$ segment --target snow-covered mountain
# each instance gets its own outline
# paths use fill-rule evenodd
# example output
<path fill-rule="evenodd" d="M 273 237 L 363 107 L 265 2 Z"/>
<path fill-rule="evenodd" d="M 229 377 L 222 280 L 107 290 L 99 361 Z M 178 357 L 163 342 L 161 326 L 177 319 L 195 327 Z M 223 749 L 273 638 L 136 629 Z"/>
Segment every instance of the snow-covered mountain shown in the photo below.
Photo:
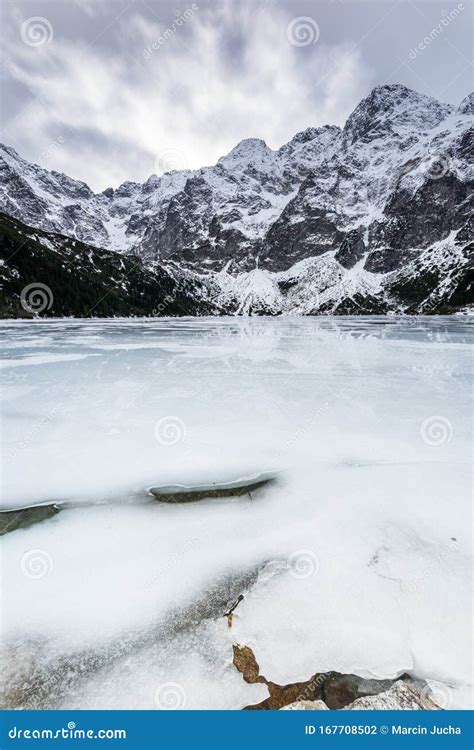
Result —
<path fill-rule="evenodd" d="M 196 274 L 201 289 L 204 284 L 218 309 L 234 312 L 300 313 L 339 312 L 433 311 L 466 304 L 471 290 L 473 153 L 474 95 L 468 97 L 456 108 L 398 85 L 376 87 L 354 110 L 342 130 L 337 127 L 308 128 L 275 152 L 259 139 L 245 139 L 215 165 L 194 171 L 174 171 L 159 177 L 153 175 L 143 184 L 128 182 L 95 195 L 86 184 L 26 162 L 12 148 L 0 147 L 0 210 L 33 227 L 74 238 L 93 246 L 135 255 L 150 269 L 171 263 Z"/>

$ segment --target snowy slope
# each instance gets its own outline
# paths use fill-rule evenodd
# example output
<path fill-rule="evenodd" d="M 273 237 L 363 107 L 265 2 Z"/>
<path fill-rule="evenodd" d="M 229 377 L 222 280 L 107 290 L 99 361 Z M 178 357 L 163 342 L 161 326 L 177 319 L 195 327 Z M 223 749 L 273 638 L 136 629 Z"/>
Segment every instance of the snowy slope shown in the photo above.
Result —
<path fill-rule="evenodd" d="M 301 315 L 324 314 L 384 314 L 389 312 L 427 314 L 453 311 L 472 303 L 474 291 L 474 246 L 458 242 L 454 231 L 449 237 L 428 247 L 401 268 L 382 273 L 366 271 L 367 252 L 353 267 L 348 269 L 341 265 L 333 252 L 298 262 L 287 271 L 279 272 L 258 269 L 233 275 L 226 270 L 216 274 L 200 277 L 209 287 L 209 297 L 220 307 L 235 314 L 274 314 Z"/>

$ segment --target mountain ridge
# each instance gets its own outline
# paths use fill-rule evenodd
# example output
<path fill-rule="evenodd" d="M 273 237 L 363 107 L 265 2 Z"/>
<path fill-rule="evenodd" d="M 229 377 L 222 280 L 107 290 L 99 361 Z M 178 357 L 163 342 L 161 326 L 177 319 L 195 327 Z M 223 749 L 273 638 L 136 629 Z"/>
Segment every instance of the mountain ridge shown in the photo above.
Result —
<path fill-rule="evenodd" d="M 280 313 L 286 311 L 288 294 L 280 295 L 280 286 L 287 287 L 299 268 L 311 269 L 319 279 L 318 299 L 325 299 L 325 278 L 332 275 L 332 298 L 321 306 L 320 312 L 335 311 L 349 291 L 365 311 L 363 300 L 378 294 L 390 274 L 401 273 L 413 263 L 423 266 L 432 249 L 436 281 L 429 294 L 441 283 L 442 268 L 453 270 L 449 260 L 440 258 L 440 247 L 464 269 L 464 261 L 455 251 L 462 237 L 469 263 L 471 258 L 474 170 L 471 163 L 474 152 L 474 97 L 471 93 L 456 108 L 397 84 L 378 86 L 350 114 L 343 128 L 329 125 L 303 130 L 275 151 L 259 138 L 244 139 L 212 166 L 151 176 L 143 183 L 126 182 L 96 194 L 84 183 L 26 162 L 10 147 L 0 147 L 0 210 L 30 226 L 76 239 L 90 246 L 137 257 L 151 271 L 167 263 L 206 278 L 206 283 L 223 305 L 236 311 Z M 239 298 L 251 272 L 270 296 L 262 303 L 262 292 L 250 293 L 254 306 Z M 297 307 L 305 315 L 319 312 L 307 283 L 308 302 Z M 396 305 L 389 293 L 390 302 L 375 306 L 390 312 Z M 400 309 L 409 308 L 408 300 L 400 300 Z"/>

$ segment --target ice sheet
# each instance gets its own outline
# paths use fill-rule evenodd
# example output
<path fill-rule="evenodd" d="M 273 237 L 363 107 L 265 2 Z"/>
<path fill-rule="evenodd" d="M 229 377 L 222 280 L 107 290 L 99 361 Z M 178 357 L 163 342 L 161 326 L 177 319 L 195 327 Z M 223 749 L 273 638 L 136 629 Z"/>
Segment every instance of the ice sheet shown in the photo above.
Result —
<path fill-rule="evenodd" d="M 442 683 L 453 705 L 470 690 L 470 519 L 470 441 L 471 353 L 468 328 L 462 318 L 250 319 L 127 321 L 57 321 L 1 324 L 3 359 L 3 508 L 55 501 L 65 505 L 59 516 L 3 537 L 3 638 L 8 676 L 22 688 L 25 704 L 32 700 L 27 676 L 31 666 L 53 675 L 40 705 L 149 708 L 157 685 L 169 682 L 182 686 L 188 707 L 238 708 L 265 698 L 264 688 L 246 685 L 232 665 L 232 641 L 251 645 L 266 677 L 282 684 L 307 679 L 317 671 L 334 670 L 387 678 L 405 671 Z M 231 482 L 259 472 L 278 472 L 277 481 L 248 496 L 178 505 L 155 503 L 146 490 L 156 485 Z M 238 593 L 244 593 L 228 634 L 224 614 Z M 70 664 L 71 679 L 60 666 Z"/>

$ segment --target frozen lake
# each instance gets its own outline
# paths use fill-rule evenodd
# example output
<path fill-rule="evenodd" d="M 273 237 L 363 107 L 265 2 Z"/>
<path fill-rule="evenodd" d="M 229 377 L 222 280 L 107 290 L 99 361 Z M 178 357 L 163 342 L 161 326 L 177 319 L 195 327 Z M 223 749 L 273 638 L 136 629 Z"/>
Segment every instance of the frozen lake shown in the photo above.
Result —
<path fill-rule="evenodd" d="M 3 535 L 3 645 L 8 706 L 62 708 L 157 708 L 166 690 L 179 708 L 239 708 L 267 697 L 265 686 L 246 684 L 231 662 L 233 642 L 251 646 L 266 677 L 281 684 L 307 679 L 316 672 L 333 670 L 383 678 L 407 672 L 431 680 L 443 708 L 467 707 L 470 702 L 471 607 L 471 490 L 472 340 L 467 317 L 408 318 L 253 318 L 0 322 L 3 437 L 2 509 L 9 510 L 54 503 L 63 508 L 52 518 Z M 263 474 L 275 479 L 252 493 L 182 504 L 157 502 L 148 492 L 151 487 L 229 483 Z M 238 595 L 244 594 L 229 631 L 224 615 Z"/>

